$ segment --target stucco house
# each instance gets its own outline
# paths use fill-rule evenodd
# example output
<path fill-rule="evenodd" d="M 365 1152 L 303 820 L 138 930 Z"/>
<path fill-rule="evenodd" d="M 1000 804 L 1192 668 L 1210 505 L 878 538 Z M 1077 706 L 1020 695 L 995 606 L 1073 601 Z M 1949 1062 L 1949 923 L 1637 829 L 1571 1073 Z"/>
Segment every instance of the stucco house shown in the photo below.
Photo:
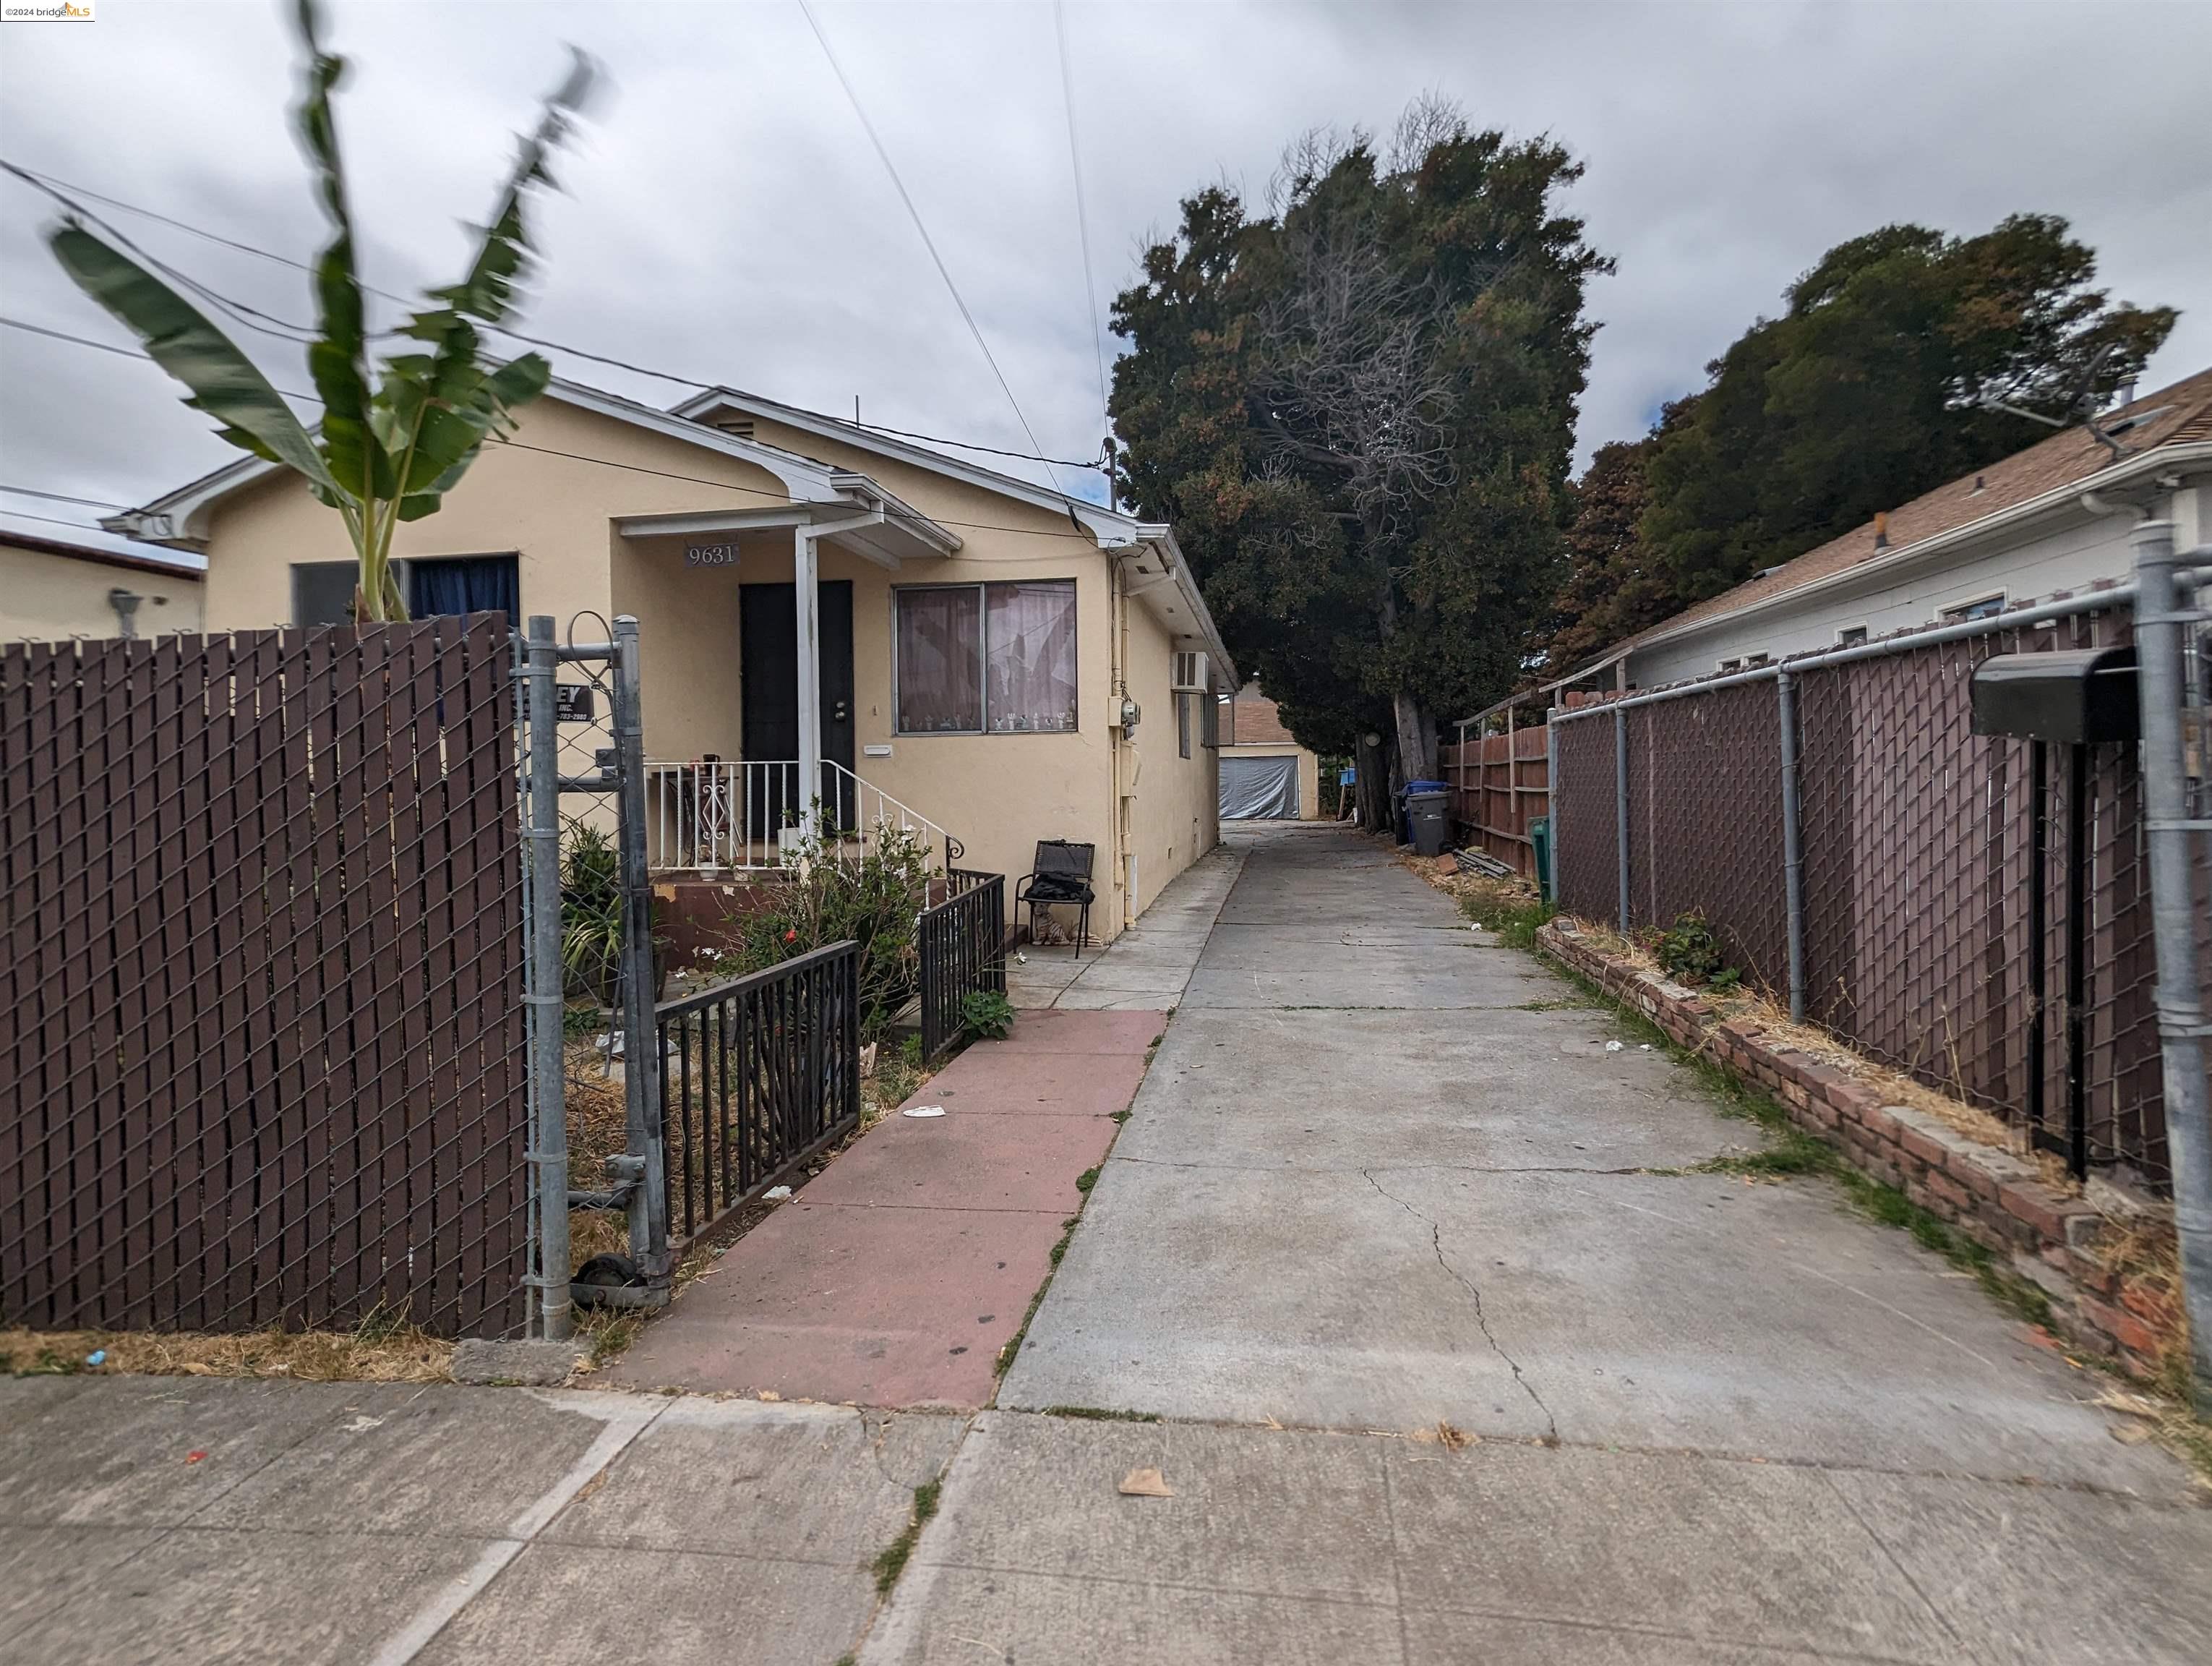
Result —
<path fill-rule="evenodd" d="M 1212 692 L 1234 687 L 1234 672 L 1171 530 L 845 421 L 724 388 L 665 411 L 572 382 L 556 382 L 506 442 L 489 445 L 436 515 L 399 527 L 394 549 L 417 614 L 501 608 L 514 617 L 545 614 L 593 639 L 620 613 L 640 620 L 652 860 L 660 873 L 738 873 L 775 863 L 777 831 L 818 804 L 843 826 L 889 813 L 962 848 L 961 865 L 1021 877 L 1046 837 L 1095 845 L 1093 936 L 1112 938 L 1218 837 Z M 114 531 L 204 552 L 208 630 L 335 623 L 349 617 L 351 556 L 339 522 L 288 471 L 246 458 L 106 524 Z"/>
<path fill-rule="evenodd" d="M 1976 472 L 1929 492 L 1845 534 L 1620 642 L 1561 682 L 1586 687 L 1649 688 L 1913 629 L 1963 619 L 2133 576 L 2128 532 L 2141 512 L 2175 520 L 2179 546 L 2191 549 L 2212 538 L 2212 368 L 2103 414 L 2094 424 L 2067 429 Z"/>
<path fill-rule="evenodd" d="M 1322 812 L 1318 756 L 1297 742 L 1283 723 L 1276 702 L 1267 697 L 1255 680 L 1220 703 L 1220 814 L 1224 819 L 1321 819 Z"/>
<path fill-rule="evenodd" d="M 0 641 L 58 641 L 79 637 L 100 639 L 193 632 L 202 629 L 201 593 L 204 561 L 195 554 L 141 542 L 99 529 L 67 526 L 0 513 Z"/>

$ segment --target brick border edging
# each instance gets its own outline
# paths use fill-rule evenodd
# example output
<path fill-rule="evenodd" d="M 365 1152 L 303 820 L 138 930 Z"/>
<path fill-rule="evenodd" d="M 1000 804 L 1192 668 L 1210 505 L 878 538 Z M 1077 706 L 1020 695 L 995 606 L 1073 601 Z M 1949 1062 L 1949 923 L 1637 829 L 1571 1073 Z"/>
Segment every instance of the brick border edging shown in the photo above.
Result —
<path fill-rule="evenodd" d="M 2089 1204 L 2052 1190 L 2026 1158 L 1969 1140 L 1926 1112 L 1885 1102 L 1880 1091 L 1765 1036 L 1755 1023 L 1723 1018 L 1712 1004 L 1692 990 L 1597 948 L 1565 918 L 1555 918 L 1538 929 L 1539 947 L 1653 1023 L 1683 1049 L 1705 1055 L 1739 1079 L 1773 1093 L 1792 1122 L 1838 1152 L 1856 1170 L 1891 1187 L 1994 1254 L 2048 1297 L 2056 1326 L 2069 1342 L 2112 1357 L 2139 1378 L 2158 1376 L 2168 1338 L 2177 1333 L 2179 1316 L 2165 1293 L 2124 1278 L 2095 1254 L 2107 1231 L 2106 1218 Z"/>

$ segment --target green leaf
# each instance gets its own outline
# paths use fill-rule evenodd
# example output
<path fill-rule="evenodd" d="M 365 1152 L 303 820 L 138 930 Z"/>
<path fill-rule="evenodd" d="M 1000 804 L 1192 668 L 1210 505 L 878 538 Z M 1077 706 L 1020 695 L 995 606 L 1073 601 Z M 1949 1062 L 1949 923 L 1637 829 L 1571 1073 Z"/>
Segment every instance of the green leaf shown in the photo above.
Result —
<path fill-rule="evenodd" d="M 380 496 L 389 490 L 392 468 L 368 424 L 369 390 L 364 303 L 356 267 L 354 232 L 331 94 L 344 75 L 343 59 L 322 51 L 319 18 L 315 0 L 299 0 L 295 23 L 308 55 L 303 91 L 295 117 L 297 131 L 315 173 L 316 188 L 334 236 L 317 260 L 313 274 L 321 335 L 309 350 L 309 368 L 325 407 L 321 429 L 323 448 L 334 477 L 363 499 Z"/>
<path fill-rule="evenodd" d="M 293 469 L 317 487 L 333 491 L 341 489 L 306 430 L 258 368 L 217 327 L 164 283 L 70 219 L 50 234 L 49 244 L 63 267 L 83 291 L 137 335 L 158 365 L 191 391 L 187 404 L 216 418 L 222 438 Z"/>

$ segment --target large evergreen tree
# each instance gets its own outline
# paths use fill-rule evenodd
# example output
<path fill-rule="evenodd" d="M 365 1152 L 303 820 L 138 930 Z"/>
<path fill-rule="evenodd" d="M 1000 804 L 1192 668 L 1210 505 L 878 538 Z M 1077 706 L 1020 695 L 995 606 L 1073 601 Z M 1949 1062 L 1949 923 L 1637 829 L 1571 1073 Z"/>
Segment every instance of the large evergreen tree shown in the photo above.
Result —
<path fill-rule="evenodd" d="M 2049 430 L 2002 404 L 2069 423 L 2135 378 L 2176 321 L 2174 310 L 2114 304 L 2093 287 L 2096 256 L 2056 216 L 2020 215 L 1965 240 L 1912 225 L 1889 226 L 1835 246 L 1789 290 L 1783 316 L 1759 321 L 1708 368 L 1711 380 L 1679 421 L 1653 436 L 1641 535 L 1683 604 L 1719 593 L 1941 484 L 2030 444 Z"/>
<path fill-rule="evenodd" d="M 1586 280 L 1609 267 L 1554 201 L 1580 170 L 1559 145 L 1470 131 L 1451 111 L 1427 103 L 1411 110 L 1387 153 L 1363 137 L 1293 147 L 1270 214 L 1250 215 L 1235 192 L 1214 186 L 1185 201 L 1179 235 L 1147 251 L 1143 281 L 1117 298 L 1114 325 L 1133 346 L 1117 366 L 1112 410 L 1124 444 L 1124 486 L 1143 513 L 1174 521 L 1234 654 L 1260 674 L 1296 734 L 1321 751 L 1360 752 L 1371 785 L 1377 761 L 1362 738 L 1379 732 L 1405 777 L 1434 771 L 1437 721 L 1486 702 L 1511 687 L 1554 596 L 1572 430 L 1593 328 L 1582 312 Z"/>

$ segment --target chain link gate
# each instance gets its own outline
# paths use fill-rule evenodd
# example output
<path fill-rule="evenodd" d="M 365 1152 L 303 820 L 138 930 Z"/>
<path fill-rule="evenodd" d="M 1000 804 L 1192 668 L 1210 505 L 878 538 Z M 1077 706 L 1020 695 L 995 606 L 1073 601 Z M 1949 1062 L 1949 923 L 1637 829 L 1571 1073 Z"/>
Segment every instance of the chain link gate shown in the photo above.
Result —
<path fill-rule="evenodd" d="M 527 1335 L 558 1341 L 571 1334 L 574 1306 L 658 1307 L 668 1300 L 671 1272 L 659 1055 L 653 1008 L 658 993 L 647 865 L 638 623 L 619 616 L 601 641 L 577 641 L 576 624 L 598 616 L 581 614 L 560 641 L 551 617 L 533 616 L 516 643 L 520 806 L 523 830 L 530 1150 Z M 603 1170 L 595 1187 L 576 1188 L 572 1178 L 572 1099 L 582 1112 L 609 1099 L 619 1069 L 621 1150 L 614 1151 L 605 1116 L 583 1116 Z M 618 1213 L 623 1219 L 623 1250 L 600 1250 L 574 1267 L 571 1211 Z M 588 1049 L 569 1035 L 572 1016 L 591 1019 Z M 571 1007 L 571 994 L 590 995 L 598 1006 Z"/>

